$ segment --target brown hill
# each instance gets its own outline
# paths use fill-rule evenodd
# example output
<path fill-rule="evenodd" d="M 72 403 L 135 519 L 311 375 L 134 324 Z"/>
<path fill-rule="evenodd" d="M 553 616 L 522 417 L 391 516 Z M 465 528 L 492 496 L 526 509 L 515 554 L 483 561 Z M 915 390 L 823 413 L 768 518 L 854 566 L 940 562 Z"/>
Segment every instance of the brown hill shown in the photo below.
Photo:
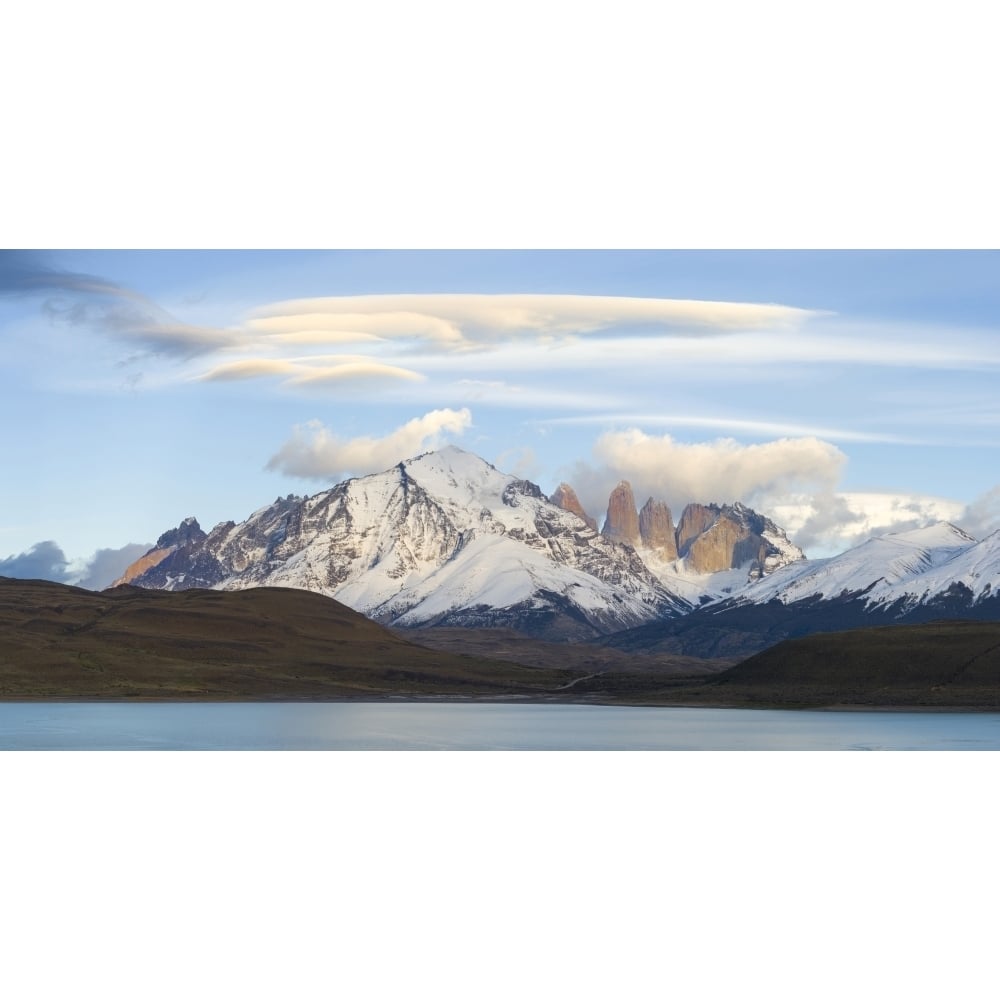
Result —
<path fill-rule="evenodd" d="M 714 676 L 680 677 L 661 672 L 646 674 L 614 672 L 614 668 L 596 677 L 580 680 L 573 689 L 577 696 L 630 704 L 778 708 L 834 708 L 972 710 L 1000 711 L 1000 621 L 940 620 L 918 624 L 869 627 L 831 633 L 818 633 L 781 642 Z"/>
<path fill-rule="evenodd" d="M 54 583 L 0 578 L 0 699 L 25 700 L 40 698 L 97 699 L 143 698 L 166 699 L 338 699 L 384 697 L 548 697 L 580 675 L 565 670 L 533 668 L 517 664 L 430 650 L 406 641 L 332 599 L 301 590 L 262 588 L 233 592 L 198 590 L 171 592 L 122 587 L 97 593 Z"/>

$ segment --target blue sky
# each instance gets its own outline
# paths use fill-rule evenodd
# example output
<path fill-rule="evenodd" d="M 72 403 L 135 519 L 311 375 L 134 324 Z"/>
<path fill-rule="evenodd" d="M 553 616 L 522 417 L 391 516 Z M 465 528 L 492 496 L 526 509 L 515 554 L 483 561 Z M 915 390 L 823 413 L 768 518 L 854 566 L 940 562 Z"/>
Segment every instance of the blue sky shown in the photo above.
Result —
<path fill-rule="evenodd" d="M 93 556 L 147 543 L 191 513 L 207 528 L 221 520 L 240 520 L 278 495 L 313 493 L 348 476 L 377 471 L 428 448 L 453 442 L 551 491 L 565 479 L 600 520 L 610 487 L 628 477 L 639 498 L 662 496 L 678 516 L 683 503 L 742 500 L 775 517 L 814 556 L 837 551 L 873 533 L 947 517 L 979 535 L 999 526 L 997 463 L 1000 419 L 1000 254 L 992 252 L 564 251 L 274 251 L 58 252 L 4 253 L 0 265 L 0 332 L 6 345 L 0 427 L 7 469 L 0 526 L 0 572 L 12 575 L 56 559 L 54 576 L 100 583 Z"/>

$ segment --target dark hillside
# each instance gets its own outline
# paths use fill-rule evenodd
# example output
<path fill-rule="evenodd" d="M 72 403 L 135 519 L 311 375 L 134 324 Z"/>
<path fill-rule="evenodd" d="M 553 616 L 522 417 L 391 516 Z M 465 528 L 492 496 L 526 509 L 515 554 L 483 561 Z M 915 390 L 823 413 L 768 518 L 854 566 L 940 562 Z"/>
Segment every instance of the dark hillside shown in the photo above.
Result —
<path fill-rule="evenodd" d="M 886 626 L 831 633 L 819 633 L 781 643 L 754 656 L 709 682 L 718 697 L 781 703 L 1000 708 L 1000 622 L 944 621 L 909 625 Z"/>
<path fill-rule="evenodd" d="M 48 582 L 0 579 L 0 698 L 10 700 L 45 698 L 102 699 L 133 698 L 182 699 L 333 699 L 396 696 L 494 697 L 544 695 L 578 676 L 568 671 L 542 669 L 431 650 L 410 643 L 332 599 L 302 590 L 260 588 L 234 592 L 195 590 L 168 592 L 123 586 L 99 593 Z"/>

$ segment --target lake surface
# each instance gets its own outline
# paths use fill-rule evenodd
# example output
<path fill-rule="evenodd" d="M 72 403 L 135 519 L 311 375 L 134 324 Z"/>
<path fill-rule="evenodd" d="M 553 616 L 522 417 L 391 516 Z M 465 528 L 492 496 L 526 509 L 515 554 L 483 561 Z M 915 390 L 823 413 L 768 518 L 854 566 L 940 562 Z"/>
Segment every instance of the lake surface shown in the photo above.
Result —
<path fill-rule="evenodd" d="M 781 750 L 1000 750 L 1000 713 L 835 712 L 565 705 L 382 703 L 264 703 L 188 704 L 167 703 L 0 703 L 0 749 L 301 750 L 343 749 L 414 750 Z"/>

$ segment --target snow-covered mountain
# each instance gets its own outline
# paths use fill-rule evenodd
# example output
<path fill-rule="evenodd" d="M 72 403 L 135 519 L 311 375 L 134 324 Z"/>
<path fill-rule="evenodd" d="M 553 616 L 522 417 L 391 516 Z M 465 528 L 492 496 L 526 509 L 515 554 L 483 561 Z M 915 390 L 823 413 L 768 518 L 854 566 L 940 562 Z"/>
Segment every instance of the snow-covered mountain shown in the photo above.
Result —
<path fill-rule="evenodd" d="M 941 522 L 924 528 L 877 537 L 830 559 L 794 562 L 738 590 L 701 606 L 682 618 L 649 623 L 609 637 L 606 644 L 631 652 L 665 652 L 699 656 L 747 656 L 790 637 L 880 625 L 924 622 L 942 618 L 1000 620 L 1000 530 L 979 542 L 950 523 Z"/>
<path fill-rule="evenodd" d="M 971 606 L 995 595 L 1000 581 L 1000 531 L 980 542 L 950 523 L 939 522 L 924 528 L 879 536 L 832 558 L 791 564 L 756 582 L 732 599 L 736 604 L 764 604 L 775 600 L 785 604 L 806 600 L 859 600 L 869 609 L 894 607 L 899 615 L 916 606 L 957 599 Z"/>
<path fill-rule="evenodd" d="M 668 507 L 651 499 L 637 512 L 627 482 L 616 487 L 601 533 L 585 520 L 586 513 L 550 501 L 536 485 L 503 473 L 476 456 L 451 446 L 406 461 L 384 472 L 347 481 L 311 497 L 287 496 L 257 511 L 241 523 L 224 522 L 206 534 L 192 518 L 169 532 L 121 578 L 140 586 L 167 589 L 287 586 L 329 595 L 379 622 L 400 626 L 504 626 L 552 639 L 585 639 L 636 629 L 637 635 L 621 637 L 622 648 L 653 648 L 704 655 L 733 655 L 807 632 L 940 617 L 1000 617 L 1000 531 L 980 542 L 945 521 L 919 530 L 881 536 L 831 559 L 808 561 L 772 521 L 741 505 L 688 504 L 675 530 Z M 579 508 L 567 487 L 560 487 L 561 504 Z"/>
<path fill-rule="evenodd" d="M 607 540 L 573 513 L 551 504 L 536 485 L 503 473 L 476 456 L 451 446 L 403 462 L 386 472 L 349 480 L 314 496 L 280 498 L 241 523 L 225 522 L 205 536 L 187 521 L 184 543 L 168 532 L 129 578 L 135 585 L 173 590 L 200 587 L 235 589 L 264 585 L 300 588 L 328 595 L 380 622 L 395 625 L 508 625 L 554 638 L 588 637 L 687 612 L 691 605 L 660 582 L 631 547 Z"/>

